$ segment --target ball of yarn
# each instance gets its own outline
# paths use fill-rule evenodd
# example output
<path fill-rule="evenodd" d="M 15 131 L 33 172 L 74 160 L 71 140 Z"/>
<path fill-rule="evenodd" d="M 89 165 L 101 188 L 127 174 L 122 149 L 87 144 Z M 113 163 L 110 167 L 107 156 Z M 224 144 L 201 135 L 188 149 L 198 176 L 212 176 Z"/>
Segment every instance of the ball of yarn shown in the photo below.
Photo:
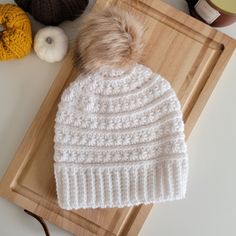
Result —
<path fill-rule="evenodd" d="M 28 12 L 37 20 L 42 23 L 46 25 L 57 25 L 64 21 L 69 20 L 73 20 L 81 15 L 87 6 L 89 1 L 90 0 L 15 0 L 16 3 L 23 9 Z"/>
<path fill-rule="evenodd" d="M 0 24 L 2 28 L 0 32 L 0 60 L 5 60 L 24 57 L 26 55 L 31 51 L 32 45 L 32 37 L 31 24 L 29 18 L 23 10 L 17 6 L 12 4 L 0 4 Z"/>

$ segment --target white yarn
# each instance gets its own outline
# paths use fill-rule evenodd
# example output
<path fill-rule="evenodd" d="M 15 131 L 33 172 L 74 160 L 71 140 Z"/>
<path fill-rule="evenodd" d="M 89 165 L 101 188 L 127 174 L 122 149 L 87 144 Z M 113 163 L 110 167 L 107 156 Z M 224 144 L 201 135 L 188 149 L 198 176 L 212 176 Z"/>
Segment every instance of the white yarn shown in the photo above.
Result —
<path fill-rule="evenodd" d="M 137 63 L 130 71 L 103 68 L 92 75 L 80 75 L 63 93 L 56 117 L 54 145 L 55 174 L 57 189 L 58 201 L 61 208 L 70 209 L 108 207 L 121 207 L 167 201 L 184 198 L 186 193 L 186 186 L 188 170 L 187 148 L 186 148 L 181 108 L 178 98 L 168 82 L 159 75 L 154 73 L 148 68 Z"/>

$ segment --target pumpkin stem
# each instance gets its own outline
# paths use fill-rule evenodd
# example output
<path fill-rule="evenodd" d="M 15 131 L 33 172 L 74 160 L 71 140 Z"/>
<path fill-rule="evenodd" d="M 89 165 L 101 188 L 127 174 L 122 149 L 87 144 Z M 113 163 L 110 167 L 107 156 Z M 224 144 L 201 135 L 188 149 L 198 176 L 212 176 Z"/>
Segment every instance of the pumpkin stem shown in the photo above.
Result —
<path fill-rule="evenodd" d="M 46 41 L 48 44 L 52 44 L 53 40 L 51 37 L 47 37 L 46 40 Z"/>
<path fill-rule="evenodd" d="M 0 32 L 2 32 L 6 29 L 5 28 L 1 23 L 0 25 Z"/>

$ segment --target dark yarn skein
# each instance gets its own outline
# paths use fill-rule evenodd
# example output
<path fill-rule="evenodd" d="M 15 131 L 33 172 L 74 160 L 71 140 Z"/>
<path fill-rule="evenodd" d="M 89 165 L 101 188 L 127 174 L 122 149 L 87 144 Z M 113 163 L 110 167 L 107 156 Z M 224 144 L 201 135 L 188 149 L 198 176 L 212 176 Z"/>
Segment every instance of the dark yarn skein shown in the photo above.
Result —
<path fill-rule="evenodd" d="M 37 20 L 42 23 L 46 25 L 57 25 L 64 21 L 69 20 L 73 20 L 80 16 L 88 5 L 89 0 L 15 0 L 15 1 L 19 7 L 28 12 Z"/>

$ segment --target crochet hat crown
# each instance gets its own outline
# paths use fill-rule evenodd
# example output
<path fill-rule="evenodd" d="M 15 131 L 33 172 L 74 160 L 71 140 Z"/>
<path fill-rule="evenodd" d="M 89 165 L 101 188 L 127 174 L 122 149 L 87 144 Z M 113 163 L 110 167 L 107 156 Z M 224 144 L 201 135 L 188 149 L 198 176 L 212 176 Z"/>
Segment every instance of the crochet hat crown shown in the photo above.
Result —
<path fill-rule="evenodd" d="M 180 103 L 174 91 L 166 80 L 143 65 L 136 63 L 127 67 L 104 66 L 88 73 L 82 73 L 64 92 L 59 103 L 55 126 L 54 169 L 56 181 L 58 201 L 61 208 L 68 209 L 118 207 L 122 207 L 160 202 L 178 199 L 185 197 L 188 168 L 187 149 L 185 144 L 184 127 Z"/>

